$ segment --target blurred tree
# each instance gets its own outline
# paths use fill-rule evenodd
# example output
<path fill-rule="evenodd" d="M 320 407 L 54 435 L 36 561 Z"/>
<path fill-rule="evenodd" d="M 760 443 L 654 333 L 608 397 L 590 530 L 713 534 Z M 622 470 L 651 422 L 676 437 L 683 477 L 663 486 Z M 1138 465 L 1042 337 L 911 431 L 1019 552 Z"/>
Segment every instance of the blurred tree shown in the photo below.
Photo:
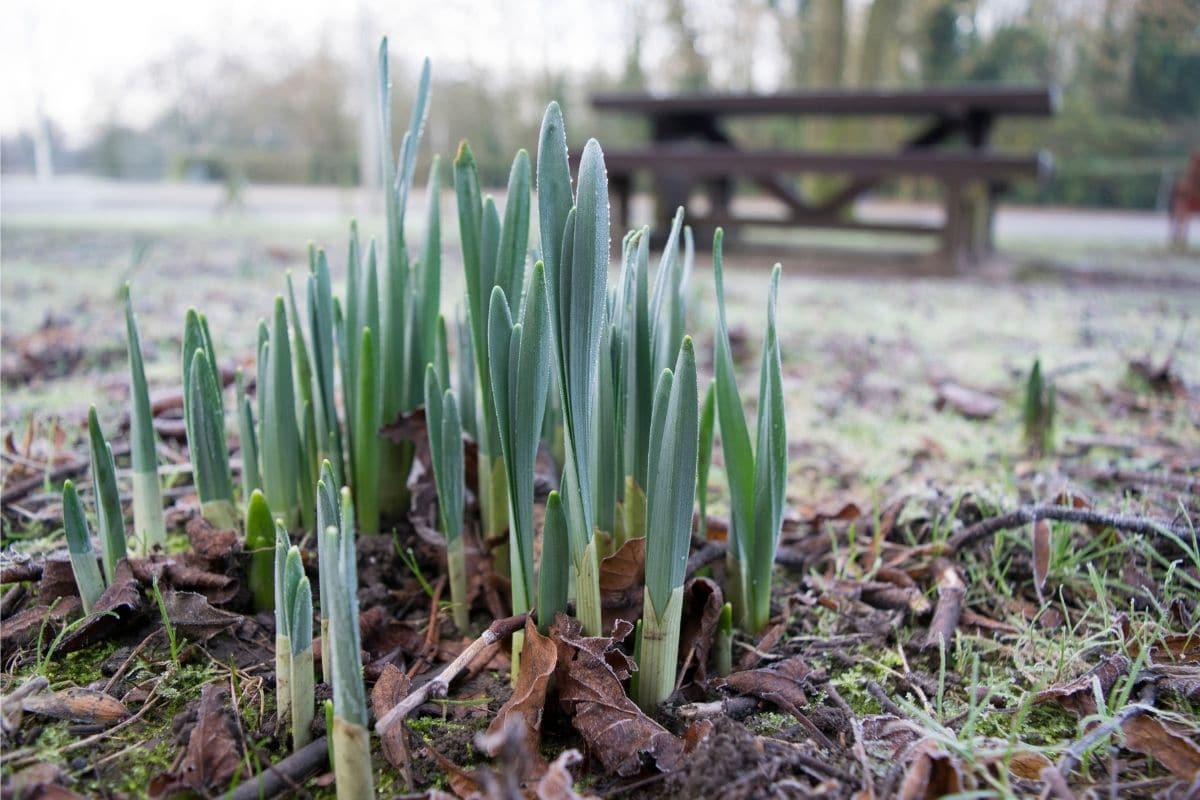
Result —
<path fill-rule="evenodd" d="M 681 91 L 700 91 L 710 87 L 709 72 L 709 65 L 699 48 L 700 35 L 684 0 L 666 0 L 665 22 L 674 40 L 674 52 L 667 65 L 667 70 L 672 88 Z"/>
<path fill-rule="evenodd" d="M 1163 119 L 1180 119 L 1194 117 L 1200 112 L 1200 0 L 1143 0 L 1137 6 L 1132 40 L 1133 60 L 1129 86 L 1130 106 L 1135 111 L 1160 115 Z"/>

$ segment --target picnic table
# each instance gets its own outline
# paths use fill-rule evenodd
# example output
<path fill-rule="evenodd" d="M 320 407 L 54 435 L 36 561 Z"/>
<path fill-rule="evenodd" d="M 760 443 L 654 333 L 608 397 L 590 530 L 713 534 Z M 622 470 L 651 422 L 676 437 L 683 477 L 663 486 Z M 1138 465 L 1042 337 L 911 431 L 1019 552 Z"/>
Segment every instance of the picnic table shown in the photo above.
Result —
<path fill-rule="evenodd" d="M 769 95 L 703 94 L 664 96 L 636 93 L 601 94 L 591 99 L 595 109 L 639 115 L 650 121 L 651 143 L 639 148 L 606 151 L 605 158 L 618 218 L 627 228 L 634 175 L 642 173 L 652 177 L 656 200 L 656 225 L 667 226 L 674 211 L 700 189 L 707 194 L 709 211 L 700 216 L 688 214 L 699 243 L 710 242 L 712 229 L 723 225 L 731 238 L 745 225 L 797 226 L 940 235 L 940 254 L 954 269 L 978 260 L 992 250 L 992 224 L 996 199 L 1014 179 L 1044 179 L 1052 165 L 1047 153 L 1010 154 L 989 149 L 994 125 L 1000 118 L 1052 116 L 1059 102 L 1054 88 L 976 86 L 926 90 L 839 90 L 792 92 Z M 768 116 L 789 118 L 826 117 L 923 117 L 927 122 L 891 152 L 846 151 L 750 150 L 738 143 L 723 124 L 731 118 Z M 858 220 L 851 215 L 855 201 L 887 180 L 908 177 L 929 177 L 942 184 L 943 223 Z M 760 190 L 782 202 L 783 216 L 735 214 L 732 203 L 738 180 L 754 183 Z M 796 177 L 815 174 L 845 176 L 845 185 L 817 200 L 799 191 Z"/>

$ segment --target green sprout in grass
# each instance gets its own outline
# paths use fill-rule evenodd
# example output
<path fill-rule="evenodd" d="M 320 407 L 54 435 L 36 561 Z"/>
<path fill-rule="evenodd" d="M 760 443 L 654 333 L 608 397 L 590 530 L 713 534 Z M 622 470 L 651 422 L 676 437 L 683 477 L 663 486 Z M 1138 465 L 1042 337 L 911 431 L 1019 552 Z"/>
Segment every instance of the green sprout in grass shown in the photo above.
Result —
<path fill-rule="evenodd" d="M 1022 412 L 1024 436 L 1027 447 L 1034 453 L 1040 455 L 1051 453 L 1054 448 L 1054 436 L 1056 405 L 1056 390 L 1053 381 L 1044 377 L 1039 358 L 1035 360 L 1027 379 Z"/>
<path fill-rule="evenodd" d="M 188 444 L 195 484 L 204 518 L 218 528 L 237 528 L 237 518 L 225 431 L 224 407 L 221 392 L 221 379 L 212 352 L 211 340 L 203 317 L 189 308 L 185 325 L 183 385 L 184 411 Z"/>
<path fill-rule="evenodd" d="M 166 536 L 162 505 L 161 487 L 157 470 L 156 440 L 153 428 L 153 416 L 145 374 L 138 327 L 133 307 L 130 286 L 127 281 L 122 290 L 125 309 L 128 354 L 130 369 L 130 395 L 131 403 L 130 436 L 133 495 L 134 534 L 140 551 L 144 553 L 165 545 Z"/>
<path fill-rule="evenodd" d="M 256 488 L 250 496 L 246 513 L 244 550 L 249 556 L 247 580 L 255 610 L 272 610 L 275 606 L 275 525 L 268 505 L 261 491 Z"/>
<path fill-rule="evenodd" d="M 331 659 L 334 710 L 331 737 L 333 741 L 334 765 L 339 800 L 368 800 L 374 796 L 366 701 L 362 675 L 360 631 L 358 621 L 357 575 L 353 502 L 348 489 L 342 488 L 340 498 L 341 520 L 338 525 L 329 525 L 319 545 L 320 582 L 327 587 L 324 593 L 329 604 L 329 641 L 323 641 L 323 658 Z"/>
<path fill-rule="evenodd" d="M 96 506 L 96 515 L 102 549 L 101 553 L 105 579 L 109 584 L 113 583 L 117 563 L 126 556 L 126 535 L 116 476 L 116 468 L 112 449 L 102 432 L 95 406 L 90 406 L 88 418 L 89 442 L 94 502 Z"/>
<path fill-rule="evenodd" d="M 776 306 L 781 268 L 777 264 L 772 272 L 768 304 L 768 320 L 760 370 L 756 443 L 753 449 L 736 381 L 725 311 L 722 250 L 723 232 L 718 228 L 714 237 L 713 259 L 718 312 L 715 351 L 716 406 L 730 495 L 731 514 L 728 557 L 730 585 L 727 589 L 733 600 L 735 613 L 743 630 L 755 634 L 769 621 L 772 573 L 782 522 L 787 475 L 787 450 L 780 347 L 776 331 Z"/>
<path fill-rule="evenodd" d="M 83 505 L 72 481 L 68 480 L 63 485 L 62 497 L 64 525 L 71 564 L 85 614 L 89 614 L 105 588 L 105 583 L 99 568 L 97 557 L 92 548 L 90 531 Z"/>
<path fill-rule="evenodd" d="M 670 694 L 675 685 L 683 596 L 683 586 L 691 537 L 698 441 L 698 397 L 694 349 L 691 337 L 684 337 L 673 371 L 667 368 L 661 375 L 655 393 L 649 441 L 650 462 L 648 471 L 646 569 L 642 624 L 640 629 L 637 701 L 645 709 L 653 708 Z"/>
<path fill-rule="evenodd" d="M 276 297 L 271 327 L 260 324 L 259 367 L 259 438 L 264 494 L 271 509 L 284 520 L 285 525 L 293 526 L 299 521 L 300 459 L 300 437 L 297 425 L 297 407 L 294 391 L 291 348 L 283 297 Z"/>
<path fill-rule="evenodd" d="M 313 603 L 310 582 L 304 572 L 300 552 L 296 546 L 291 546 L 287 552 L 283 573 L 284 586 L 281 595 L 284 611 L 276 610 L 277 625 L 281 622 L 287 631 L 287 642 L 290 649 L 288 660 L 289 675 L 286 683 L 289 694 L 288 705 L 293 747 L 298 750 L 311 739 L 310 729 L 315 709 L 312 622 Z"/>
<path fill-rule="evenodd" d="M 442 383 L 433 364 L 428 364 L 425 375 L 425 412 L 430 451 L 438 498 L 438 511 L 441 529 L 446 541 L 447 563 L 454 622 L 459 632 L 465 632 L 469 621 L 469 609 L 467 603 L 466 559 L 463 532 L 463 510 L 465 485 L 462 426 L 455 394 L 450 388 L 442 390 Z"/>

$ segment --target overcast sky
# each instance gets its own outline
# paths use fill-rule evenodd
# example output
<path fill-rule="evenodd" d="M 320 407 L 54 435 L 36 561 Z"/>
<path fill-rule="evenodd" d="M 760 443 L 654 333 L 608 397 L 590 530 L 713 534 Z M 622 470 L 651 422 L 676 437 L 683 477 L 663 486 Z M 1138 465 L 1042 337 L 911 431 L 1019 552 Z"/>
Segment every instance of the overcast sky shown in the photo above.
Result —
<path fill-rule="evenodd" d="M 666 4 L 649 0 L 429 0 L 137 0 L 0 0 L 0 134 L 31 128 L 41 101 L 46 115 L 76 143 L 116 112 L 121 121 L 139 126 L 152 120 L 164 102 L 149 74 L 149 64 L 167 62 L 184 42 L 214 54 L 236 53 L 262 65 L 288 57 L 291 48 L 312 48 L 325 41 L 344 60 L 371 59 L 381 35 L 390 35 L 392 59 L 402 68 L 414 69 L 427 54 L 442 75 L 460 65 L 482 66 L 502 82 L 513 73 L 531 74 L 546 69 L 590 70 L 600 67 L 615 75 L 620 70 L 629 37 L 630 9 L 660 16 Z M 783 71 L 777 36 L 764 29 L 753 54 L 753 85 L 762 92 L 775 89 Z M 698 28 L 712 30 L 730 24 L 733 4 L 725 0 L 689 0 L 687 8 Z M 642 48 L 651 65 L 671 50 L 660 26 L 652 26 Z M 982 0 L 983 17 L 1016 14 L 1029 0 Z M 872 0 L 850 0 L 852 13 L 863 12 Z"/>
<path fill-rule="evenodd" d="M 500 2 L 449 0 L 427 3 L 404 0 L 363 0 L 333 4 L 316 0 L 57 0 L 0 0 L 0 70 L 4 105 L 0 131 L 6 134 L 31 126 L 40 96 L 48 117 L 75 139 L 105 119 L 117 97 L 122 118 L 136 124 L 151 119 L 161 100 L 145 75 L 147 65 L 169 58 L 173 49 L 186 39 L 216 51 L 240 52 L 259 62 L 286 56 L 286 47 L 313 47 L 325 39 L 337 54 L 348 59 L 372 51 L 383 33 L 390 34 L 392 59 L 414 66 L 427 54 L 439 70 L 466 63 L 495 70 L 498 78 L 513 70 L 531 72 L 548 66 L 587 69 L 598 65 L 617 71 L 624 51 L 621 27 L 627 2 L 595 2 L 591 0 L 526 0 Z"/>

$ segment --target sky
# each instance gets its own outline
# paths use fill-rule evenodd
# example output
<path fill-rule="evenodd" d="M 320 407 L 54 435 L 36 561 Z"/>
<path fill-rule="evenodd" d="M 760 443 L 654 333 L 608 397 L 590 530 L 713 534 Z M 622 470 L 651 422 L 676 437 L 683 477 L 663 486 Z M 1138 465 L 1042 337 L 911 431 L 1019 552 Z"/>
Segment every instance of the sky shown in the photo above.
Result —
<path fill-rule="evenodd" d="M 211 54 L 237 53 L 266 66 L 297 48 L 314 48 L 323 43 L 348 63 L 358 61 L 369 70 L 380 36 L 389 34 L 393 63 L 412 72 L 427 54 L 442 75 L 458 66 L 482 67 L 502 82 L 514 73 L 535 74 L 547 69 L 620 71 L 633 10 L 661 15 L 665 3 L 639 0 L 321 0 L 0 0 L 0 135 L 32 128 L 40 106 L 74 145 L 111 118 L 136 126 L 150 123 L 165 100 L 152 77 L 150 64 L 168 62 L 181 47 L 198 47 Z M 783 68 L 770 31 L 762 31 L 753 58 L 753 88 L 768 92 L 776 87 Z M 729 0 L 688 0 L 688 10 L 704 29 L 732 24 Z M 1029 0 L 982 0 L 983 18 L 1016 14 Z M 661 59 L 671 44 L 656 38 L 662 26 L 651 26 L 651 37 L 643 42 L 644 53 Z M 864 11 L 872 0 L 848 0 L 853 14 Z"/>
<path fill-rule="evenodd" d="M 409 0 L 361 0 L 337 3 L 301 0 L 0 0 L 0 74 L 4 75 L 0 132 L 7 135 L 32 126 L 40 100 L 46 114 L 75 142 L 106 119 L 117 106 L 122 121 L 141 125 L 151 120 L 163 101 L 148 76 L 148 65 L 169 59 L 174 49 L 189 41 L 218 52 L 241 52 L 260 62 L 285 57 L 289 47 L 315 47 L 323 41 L 345 59 L 372 57 L 381 35 L 390 34 L 392 60 L 415 69 L 425 54 L 434 58 L 435 68 L 445 70 L 460 65 L 483 66 L 501 77 L 510 71 L 535 72 L 548 66 L 587 69 L 599 66 L 616 73 L 623 53 L 621 29 L 627 2 L 595 2 L 591 0 L 521 0 L 501 2 L 450 0 L 426 3 Z"/>

